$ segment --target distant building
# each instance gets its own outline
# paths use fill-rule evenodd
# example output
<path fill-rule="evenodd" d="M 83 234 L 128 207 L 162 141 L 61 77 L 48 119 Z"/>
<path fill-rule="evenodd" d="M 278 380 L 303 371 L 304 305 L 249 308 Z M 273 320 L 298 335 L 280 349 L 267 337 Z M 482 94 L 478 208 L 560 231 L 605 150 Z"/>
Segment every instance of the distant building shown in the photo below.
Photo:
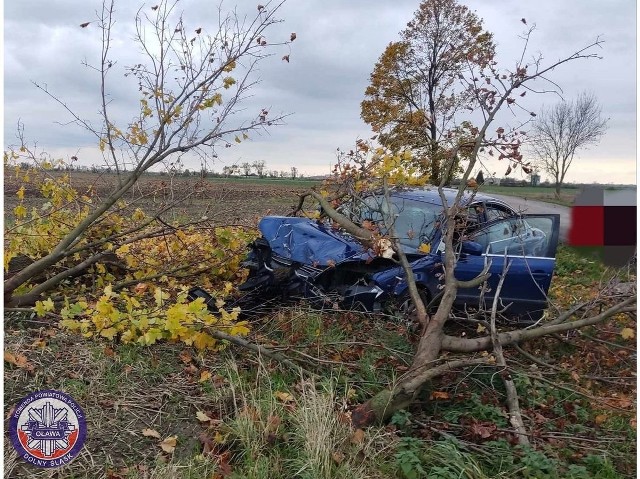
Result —
<path fill-rule="evenodd" d="M 531 186 L 538 186 L 540 183 L 540 175 L 536 174 L 532 174 L 531 177 Z"/>

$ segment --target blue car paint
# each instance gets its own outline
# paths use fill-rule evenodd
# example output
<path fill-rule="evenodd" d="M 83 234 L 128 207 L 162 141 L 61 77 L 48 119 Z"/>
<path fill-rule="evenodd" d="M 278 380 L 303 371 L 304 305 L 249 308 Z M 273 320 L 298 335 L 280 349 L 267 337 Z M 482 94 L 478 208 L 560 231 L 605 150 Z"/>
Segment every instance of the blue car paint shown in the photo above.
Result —
<path fill-rule="evenodd" d="M 360 260 L 370 255 L 361 244 L 345 235 L 337 233 L 323 223 L 305 218 L 277 216 L 266 216 L 259 223 L 259 228 L 263 236 L 269 243 L 273 252 L 282 257 L 304 264 L 312 264 L 318 266 L 325 267 L 351 259 Z"/>
<path fill-rule="evenodd" d="M 311 265 L 322 270 L 347 264 L 368 263 L 374 259 L 375 255 L 350 236 L 336 230 L 324 223 L 306 218 L 273 216 L 267 216 L 260 221 L 259 228 L 275 255 L 302 265 Z M 549 288 L 555 262 L 554 257 L 540 258 L 521 258 L 509 256 L 511 262 L 508 274 L 508 281 L 504 282 L 501 297 L 503 304 L 513 303 L 509 311 L 516 314 L 541 310 L 546 307 L 546 294 Z M 443 259 L 437 249 L 442 232 L 438 230 L 432 239 L 431 253 L 417 257 L 414 250 L 411 265 L 417 284 L 428 292 L 429 298 L 434 298 L 441 291 L 440 282 L 436 275 L 440 272 Z M 379 287 L 382 293 L 376 295 L 376 301 L 405 295 L 407 288 L 402 267 L 392 266 L 370 275 L 370 285 Z M 485 257 L 461 254 L 456 267 L 456 277 L 460 280 L 473 279 L 482 269 Z M 442 206 L 442 200 L 436 188 L 402 191 L 394 193 L 394 197 Z M 490 307 L 499 278 L 504 266 L 504 256 L 491 254 L 492 258 L 488 291 L 484 293 L 485 307 Z M 467 303 L 478 305 L 479 287 L 458 290 L 456 305 L 464 307 Z M 484 195 L 465 195 L 462 204 L 491 202 L 509 207 L 504 203 Z M 559 219 L 555 218 L 550 254 L 555 257 Z M 458 190 L 445 189 L 443 193 L 448 204 L 453 204 Z"/>

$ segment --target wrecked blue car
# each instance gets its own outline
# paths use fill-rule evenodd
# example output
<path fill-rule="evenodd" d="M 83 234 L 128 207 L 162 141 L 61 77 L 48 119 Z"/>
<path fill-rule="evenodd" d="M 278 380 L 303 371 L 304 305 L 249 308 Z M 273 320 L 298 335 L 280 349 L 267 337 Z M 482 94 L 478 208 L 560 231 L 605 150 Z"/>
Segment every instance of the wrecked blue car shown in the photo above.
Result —
<path fill-rule="evenodd" d="M 382 312 L 392 305 L 408 305 L 408 291 L 404 273 L 396 258 L 376 255 L 355 239 L 327 222 L 299 217 L 267 216 L 259 222 L 261 237 L 250 245 L 251 250 L 245 265 L 249 270 L 248 280 L 238 288 L 243 293 L 237 304 L 247 311 L 256 310 L 287 301 L 305 298 L 316 307 Z M 459 289 L 454 308 L 468 312 L 488 311 L 491 307 L 497 285 L 507 261 L 509 266 L 500 296 L 501 314 L 506 318 L 520 322 L 530 322 L 540 319 L 547 305 L 547 295 L 553 274 L 559 230 L 559 215 L 520 215 L 503 201 L 476 193 L 464 197 L 454 241 L 458 258 L 454 275 L 460 280 L 470 280 L 480 274 L 486 264 L 490 264 L 490 276 L 485 287 Z M 374 195 L 355 207 L 343 207 L 341 212 L 357 223 L 383 224 L 383 214 L 395 218 L 394 228 L 410 264 L 423 299 L 431 307 L 436 306 L 440 296 L 444 247 L 443 232 L 443 203 L 437 188 L 415 188 L 392 191 L 389 205 L 383 197 Z M 457 190 L 445 188 L 444 195 L 448 205 L 453 203 Z"/>

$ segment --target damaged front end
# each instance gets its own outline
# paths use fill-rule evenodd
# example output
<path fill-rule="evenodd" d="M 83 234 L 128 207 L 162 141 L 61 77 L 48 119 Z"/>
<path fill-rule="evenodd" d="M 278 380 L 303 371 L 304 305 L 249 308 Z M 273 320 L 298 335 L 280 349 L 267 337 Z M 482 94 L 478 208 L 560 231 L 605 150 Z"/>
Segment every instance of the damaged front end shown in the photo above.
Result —
<path fill-rule="evenodd" d="M 329 228 L 322 223 L 304 218 L 284 217 L 264 217 L 259 225 L 262 237 L 249 244 L 250 251 L 246 260 L 241 264 L 249 270 L 248 278 L 239 288 L 240 296 L 235 299 L 227 300 L 225 307 L 240 307 L 244 316 L 253 316 L 268 312 L 275 307 L 305 299 L 316 309 L 353 309 L 371 312 L 380 311 L 382 303 L 386 296 L 385 291 L 371 280 L 371 274 L 390 268 L 390 261 L 374 257 L 358 242 Z M 215 308 L 215 300 L 200 288 L 192 288 L 189 293 L 190 299 L 204 298 L 207 305 Z"/>

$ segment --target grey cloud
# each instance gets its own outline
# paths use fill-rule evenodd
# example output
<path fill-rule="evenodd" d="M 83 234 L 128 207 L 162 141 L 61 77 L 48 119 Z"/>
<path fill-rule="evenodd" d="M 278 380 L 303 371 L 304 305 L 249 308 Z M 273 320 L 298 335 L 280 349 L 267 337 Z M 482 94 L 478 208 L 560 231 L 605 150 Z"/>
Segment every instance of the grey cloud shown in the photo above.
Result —
<path fill-rule="evenodd" d="M 298 37 L 291 45 L 275 48 L 273 57 L 261 63 L 259 74 L 261 80 L 243 106 L 245 118 L 262 107 L 269 107 L 272 113 L 292 113 L 283 126 L 231 149 L 222 149 L 220 162 L 234 161 L 239 157 L 264 160 L 277 165 L 295 164 L 301 171 L 325 171 L 337 146 L 348 148 L 356 138 L 370 136 L 370 128 L 360 120 L 360 105 L 373 66 L 388 43 L 398 39 L 398 33 L 411 18 L 418 4 L 416 0 L 387 1 L 383 0 L 289 0 L 276 15 L 285 20 L 268 31 L 268 39 L 273 42 L 286 40 L 294 30 Z M 566 99 L 584 90 L 593 91 L 603 105 L 603 111 L 611 120 L 609 132 L 600 144 L 583 155 L 584 160 L 606 157 L 609 152 L 635 166 L 635 4 L 626 0 L 597 1 L 593 0 L 543 0 L 533 3 L 490 0 L 469 0 L 466 4 L 484 19 L 485 27 L 495 35 L 501 66 L 511 66 L 519 56 L 522 44 L 518 39 L 524 27 L 519 19 L 538 24 L 530 45 L 530 56 L 542 51 L 547 62 L 571 53 L 601 34 L 605 40 L 602 51 L 603 60 L 574 62 L 569 66 L 559 68 L 550 75 L 562 86 Z M 96 61 L 100 47 L 95 23 L 84 29 L 78 27 L 81 22 L 93 20 L 102 3 L 67 0 L 50 3 L 25 0 L 5 3 L 5 141 L 13 137 L 16 119 L 21 118 L 43 145 L 74 147 L 93 144 L 94 140 L 76 128 L 55 126 L 70 119 L 65 112 L 32 86 L 30 80 L 42 81 L 84 116 L 98 120 L 97 78 L 79 64 L 84 59 Z M 122 66 L 133 64 L 136 51 L 131 42 L 133 31 L 129 23 L 141 3 L 117 3 L 119 35 L 115 53 L 120 61 L 112 76 L 112 94 L 115 118 L 126 122 L 137 107 L 138 98 L 136 85 L 123 79 Z M 183 0 L 178 5 L 184 12 L 185 29 L 202 27 L 206 30 L 217 15 L 216 3 L 197 0 Z M 559 100 L 555 95 L 527 96 L 527 108 L 533 111 Z M 254 15 L 258 2 L 238 1 L 238 15 Z M 576 180 L 585 177 L 601 178 L 600 170 L 594 166 L 576 173 Z M 281 60 L 284 54 L 290 54 L 290 64 Z M 224 7 L 234 7 L 233 1 L 225 1 Z M 143 11 L 150 11 L 151 1 Z"/>

